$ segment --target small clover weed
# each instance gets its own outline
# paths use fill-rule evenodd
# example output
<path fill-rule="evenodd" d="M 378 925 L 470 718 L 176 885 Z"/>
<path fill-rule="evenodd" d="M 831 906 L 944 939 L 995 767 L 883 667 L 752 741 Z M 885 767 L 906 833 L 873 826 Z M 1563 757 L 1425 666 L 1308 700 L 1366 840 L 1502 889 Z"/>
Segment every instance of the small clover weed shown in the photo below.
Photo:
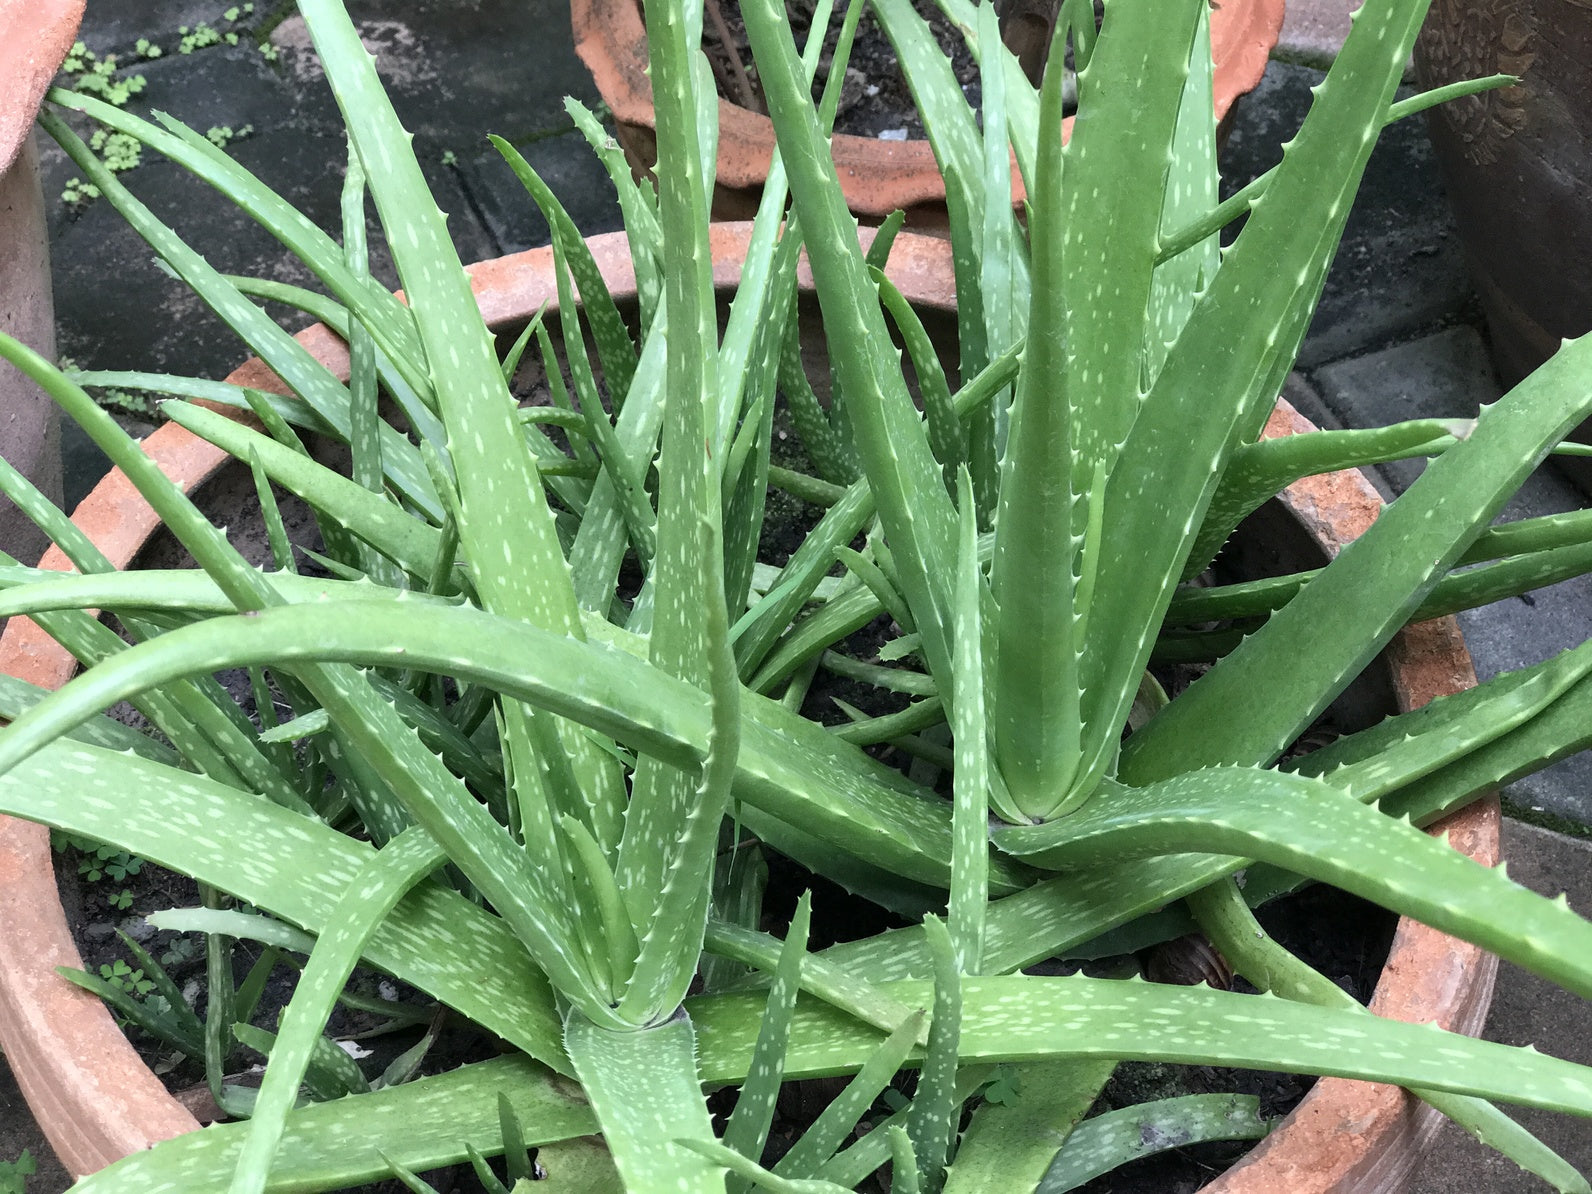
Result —
<path fill-rule="evenodd" d="M 112 986 L 136 997 L 144 997 L 154 990 L 155 984 L 153 980 L 146 977 L 142 969 L 135 969 L 122 959 L 116 959 L 113 963 L 99 965 L 99 976 Z"/>
<path fill-rule="evenodd" d="M 37 1171 L 37 1162 L 25 1148 L 15 1162 L 0 1161 L 0 1194 L 25 1194 L 27 1179 Z"/>

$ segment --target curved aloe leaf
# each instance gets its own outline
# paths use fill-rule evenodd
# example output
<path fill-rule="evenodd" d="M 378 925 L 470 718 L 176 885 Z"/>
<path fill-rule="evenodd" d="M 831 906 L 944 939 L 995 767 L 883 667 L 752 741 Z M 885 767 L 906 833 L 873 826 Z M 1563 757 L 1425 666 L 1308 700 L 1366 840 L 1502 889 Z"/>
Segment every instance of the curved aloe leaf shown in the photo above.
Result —
<path fill-rule="evenodd" d="M 1480 945 L 1575 992 L 1592 997 L 1592 924 L 1573 913 L 1565 902 L 1548 900 L 1508 880 L 1502 871 L 1483 867 L 1407 823 L 1391 819 L 1326 782 L 1274 771 L 1221 766 L 1194 772 L 1142 788 L 1112 787 L 1106 797 L 1062 822 L 1000 830 L 994 836 L 998 845 L 1048 866 L 1094 865 L 1111 858 L 1208 850 L 1264 860 L 1335 885 Z"/>
<path fill-rule="evenodd" d="M 1212 1094 L 1165 1099 L 1105 1113 L 1081 1123 L 1062 1147 L 1034 1194 L 1065 1194 L 1122 1165 L 1162 1151 L 1210 1141 L 1263 1139 L 1270 1126 L 1259 1114 L 1259 1100 L 1253 1096 Z"/>
<path fill-rule="evenodd" d="M 511 1057 L 478 1063 L 355 1098 L 311 1104 L 290 1114 L 268 1191 L 336 1189 L 391 1176 L 383 1154 L 402 1160 L 408 1169 L 425 1170 L 466 1160 L 471 1146 L 488 1155 L 504 1148 L 496 1096 L 504 1093 L 526 1131 L 525 1144 L 535 1146 L 592 1134 L 598 1125 L 589 1104 L 573 1084 L 525 1057 Z M 129 1190 L 223 1194 L 249 1126 L 246 1121 L 212 1126 L 134 1153 L 79 1181 L 78 1189 L 88 1194 L 109 1194 Z"/>

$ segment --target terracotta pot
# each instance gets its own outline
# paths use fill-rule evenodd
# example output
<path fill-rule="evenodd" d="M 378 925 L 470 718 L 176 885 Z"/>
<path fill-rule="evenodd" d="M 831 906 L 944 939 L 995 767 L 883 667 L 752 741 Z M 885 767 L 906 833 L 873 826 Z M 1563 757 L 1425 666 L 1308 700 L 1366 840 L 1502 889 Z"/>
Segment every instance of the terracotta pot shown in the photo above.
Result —
<path fill-rule="evenodd" d="M 635 170 L 648 171 L 657 159 L 645 29 L 638 0 L 570 0 L 575 46 L 614 116 L 621 144 Z M 898 208 L 907 211 L 909 226 L 943 227 L 945 189 L 927 140 L 887 141 L 838 133 L 832 138 L 831 150 L 847 205 L 856 214 L 877 221 Z M 1223 117 L 1237 98 L 1258 84 L 1283 22 L 1283 0 L 1230 0 L 1211 9 L 1216 115 Z M 718 219 L 744 219 L 754 213 L 775 144 L 770 118 L 720 99 L 718 109 L 720 125 L 714 210 Z M 1014 196 L 1022 197 L 1021 179 L 1013 169 Z"/>
<path fill-rule="evenodd" d="M 84 0 L 0 0 L 0 330 L 48 357 L 55 356 L 54 319 L 43 200 L 32 128 L 43 96 L 75 38 L 84 8 Z M 42 392 L 10 365 L 0 362 L 0 453 L 52 499 L 60 499 L 61 475 L 58 413 Z M 0 548 L 19 558 L 33 558 L 46 543 L 30 522 L 8 503 L 0 515 Z"/>
<path fill-rule="evenodd" d="M 56 893 L 47 832 L 38 826 L 0 817 L 0 988 L 0 1041 L 32 1108 L 66 1168 L 77 1174 L 91 1172 L 126 1154 L 199 1125 L 144 1066 L 99 1000 L 56 976 L 54 966 L 81 966 Z M 1398 1088 L 1324 1079 L 1281 1129 L 1210 1190 L 1336 1192 L 1394 1189 L 1382 1178 L 1411 1170 L 1431 1120 Z M 1479 950 L 1403 920 L 1373 1005 L 1382 1015 L 1437 1022 L 1465 1032 L 1478 1029 L 1490 997 L 1495 961 Z M 1475 681 L 1453 619 L 1441 619 L 1404 631 L 1389 650 L 1400 706 L 1410 708 Z M 1379 506 L 1375 492 L 1359 473 L 1340 473 L 1294 486 L 1287 505 L 1329 554 L 1369 526 Z M 537 249 L 470 267 L 476 294 L 491 326 L 525 322 L 544 302 L 556 303 L 550 249 Z M 126 565 L 157 527 L 157 519 L 120 472 L 112 472 L 79 507 L 73 518 L 118 566 Z M 953 309 L 948 242 L 908 233 L 896 240 L 889 269 L 895 284 L 915 303 L 944 310 Z M 0 670 L 55 688 L 71 677 L 74 662 L 31 622 L 18 617 L 0 638 Z M 169 423 L 145 440 L 146 451 L 188 491 L 200 485 L 230 460 L 223 452 Z M 1489 865 L 1498 855 L 1498 813 L 1495 801 L 1475 805 L 1443 823 L 1456 846 Z M 717 225 L 711 233 L 716 283 L 725 289 L 737 283 L 750 225 Z M 593 253 L 616 296 L 635 292 L 623 232 L 592 238 Z M 346 371 L 346 349 L 324 326 L 300 332 L 299 340 L 330 367 Z M 280 383 L 256 360 L 232 373 L 233 383 L 280 390 Z M 1292 434 L 1310 425 L 1282 404 L 1266 434 Z M 41 566 L 64 570 L 66 561 L 52 549 Z"/>
<path fill-rule="evenodd" d="M 1592 0 L 1434 0 L 1415 47 L 1415 63 L 1423 88 L 1500 72 L 1520 76 L 1520 84 L 1439 105 L 1428 114 L 1428 125 L 1470 268 L 1491 329 L 1494 360 L 1506 385 L 1514 385 L 1554 353 L 1562 340 L 1592 329 L 1592 187 Z"/>

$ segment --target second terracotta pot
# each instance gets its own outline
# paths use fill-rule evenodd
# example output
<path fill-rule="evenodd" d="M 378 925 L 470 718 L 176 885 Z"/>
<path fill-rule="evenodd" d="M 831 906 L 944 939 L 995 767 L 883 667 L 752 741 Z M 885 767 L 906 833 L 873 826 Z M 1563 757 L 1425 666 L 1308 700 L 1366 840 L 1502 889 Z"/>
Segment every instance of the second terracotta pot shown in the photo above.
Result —
<path fill-rule="evenodd" d="M 47 830 L 0 816 L 0 1010 L 0 1043 L 35 1114 L 65 1167 L 74 1174 L 90 1173 L 131 1152 L 199 1126 L 142 1062 L 99 1000 L 57 976 L 55 966 L 82 967 L 56 892 Z M 1244 1160 L 1206 1189 L 1214 1194 L 1376 1194 L 1400 1189 L 1439 1119 L 1396 1088 L 1328 1078 L 1317 1083 L 1295 1112 Z M 1496 962 L 1483 951 L 1402 919 L 1371 1008 L 1384 1016 L 1475 1032 L 1486 1014 Z M 1453 619 L 1439 619 L 1404 630 L 1386 652 L 1400 708 L 1410 708 L 1475 681 Z M 1381 503 L 1359 473 L 1337 473 L 1291 486 L 1284 501 L 1328 555 L 1369 527 Z M 545 303 L 557 304 L 551 250 L 539 249 L 471 266 L 472 283 L 490 326 L 521 325 Z M 73 518 L 117 566 L 126 565 L 159 526 L 151 510 L 120 472 L 112 472 L 84 501 Z M 954 307 L 947 242 L 903 233 L 893 248 L 889 274 L 913 303 L 946 311 Z M 75 662 L 32 623 L 18 617 L 0 638 L 0 670 L 53 689 L 71 677 Z M 145 450 L 189 492 L 213 476 L 231 458 L 174 424 L 166 424 L 145 441 Z M 1489 866 L 1498 858 L 1498 810 L 1495 800 L 1471 806 L 1440 823 L 1455 847 Z M 716 285 L 727 290 L 737 283 L 751 226 L 717 225 L 711 233 Z M 615 296 L 634 294 L 634 281 L 624 235 L 616 232 L 589 242 Z M 346 373 L 346 349 L 326 328 L 316 325 L 297 337 L 323 362 Z M 280 383 L 256 360 L 233 373 L 233 383 L 280 390 Z M 1267 435 L 1296 434 L 1310 425 L 1282 404 L 1267 427 Z M 41 565 L 63 570 L 66 561 L 52 550 Z"/>
<path fill-rule="evenodd" d="M 656 160 L 655 120 L 648 65 L 646 32 L 638 0 L 570 0 L 575 46 L 616 122 L 620 141 L 634 169 L 648 171 Z M 875 223 L 899 208 L 907 213 L 909 226 L 937 228 L 945 226 L 945 187 L 927 140 L 887 141 L 841 133 L 831 139 L 831 152 L 849 210 Z M 1284 12 L 1283 0 L 1228 0 L 1212 9 L 1211 28 L 1216 116 L 1222 118 L 1240 95 L 1257 85 L 1280 31 Z M 719 136 L 714 212 L 719 219 L 742 219 L 754 214 L 775 145 L 771 119 L 721 99 L 718 106 Z M 1013 170 L 1014 195 L 1022 195 L 1021 180 Z"/>

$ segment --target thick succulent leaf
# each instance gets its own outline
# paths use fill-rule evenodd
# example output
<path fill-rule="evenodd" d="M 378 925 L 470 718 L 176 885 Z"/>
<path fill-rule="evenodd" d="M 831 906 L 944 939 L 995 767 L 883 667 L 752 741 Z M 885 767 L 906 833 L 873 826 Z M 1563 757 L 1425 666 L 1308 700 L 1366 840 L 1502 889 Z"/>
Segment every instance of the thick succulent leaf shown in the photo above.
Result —
<path fill-rule="evenodd" d="M 1393 820 L 1325 782 L 1274 771 L 1219 766 L 1183 775 L 1142 788 L 1111 787 L 1105 795 L 1065 821 L 996 831 L 996 844 L 1047 866 L 1096 865 L 1106 859 L 1208 850 L 1267 861 L 1334 885 L 1480 945 L 1577 993 L 1592 997 L 1592 926 L 1560 902 L 1550 901 L 1508 880 L 1502 872 L 1483 867 L 1405 822 Z"/>
<path fill-rule="evenodd" d="M 286 606 L 235 619 L 218 619 L 179 630 L 124 653 L 79 679 L 0 738 L 0 765 L 12 761 L 117 699 L 176 675 L 267 663 L 306 673 L 328 660 L 439 671 L 541 706 L 677 767 L 697 767 L 709 748 L 712 721 L 698 690 L 619 650 L 568 639 L 464 607 L 399 601 Z M 737 797 L 879 866 L 916 879 L 949 883 L 950 811 L 892 770 L 835 740 L 826 730 L 771 702 L 746 698 L 734 781 Z M 477 826 L 475 845 L 458 844 L 463 857 L 499 850 L 500 828 L 388 707 L 362 741 L 396 724 L 393 734 L 411 744 L 470 806 L 449 804 L 448 818 Z M 1026 884 L 1025 868 L 991 859 L 992 888 L 1009 892 Z M 524 874 L 528 891 L 540 890 L 540 879 Z M 527 897 L 504 890 L 500 898 L 517 902 Z M 523 859 L 502 874 L 523 873 Z"/>
<path fill-rule="evenodd" d="M 168 418 L 240 459 L 256 458 L 269 478 L 384 554 L 413 576 L 426 578 L 436 557 L 440 531 L 406 514 L 390 500 L 234 420 L 189 403 L 173 401 L 162 407 Z"/>
<path fill-rule="evenodd" d="M 1187 901 L 1201 928 L 1234 969 L 1261 990 L 1321 1006 L 1361 1010 L 1361 1005 L 1333 981 L 1319 973 L 1272 940 L 1255 917 L 1235 882 L 1229 878 L 1191 895 Z M 1523 1168 L 1544 1177 L 1562 1191 L 1588 1191 L 1588 1184 L 1558 1155 L 1486 1101 L 1460 1095 L 1417 1088 L 1411 1092 L 1454 1121 L 1474 1137 L 1505 1153 Z"/>
<path fill-rule="evenodd" d="M 1127 782 L 1141 783 L 1212 763 L 1268 763 L 1295 738 L 1394 634 L 1548 451 L 1592 406 L 1584 381 L 1592 350 L 1592 335 L 1571 344 L 1497 403 L 1483 410 L 1471 435 L 1432 462 L 1419 479 L 1297 597 L 1128 741 L 1123 750 L 1122 775 Z"/>
<path fill-rule="evenodd" d="M 1070 329 L 1069 282 L 1065 275 L 1070 238 L 1064 224 L 1077 186 L 1063 187 L 1063 156 L 1060 141 L 1062 56 L 1053 53 L 1042 94 L 1038 174 L 1031 204 L 1032 284 L 1029 311 L 1030 335 L 1012 406 L 991 575 L 991 594 L 1001 615 L 993 627 L 992 735 L 996 762 L 1017 808 L 1027 819 L 1061 813 L 1078 802 L 1072 788 L 1082 761 L 1080 610 L 1077 606 L 1075 558 L 1082 546 L 1077 497 L 1090 483 L 1078 484 L 1073 472 L 1080 464 L 1092 473 L 1103 458 L 1098 443 L 1088 458 L 1079 454 L 1083 401 L 1069 392 L 1075 378 L 1069 359 L 1075 334 Z"/>
<path fill-rule="evenodd" d="M 521 1055 L 474 1064 L 351 1099 L 311 1104 L 290 1114 L 268 1191 L 332 1190 L 391 1176 L 382 1154 L 402 1160 L 408 1169 L 425 1170 L 467 1160 L 467 1145 L 492 1155 L 503 1147 L 496 1095 L 505 1094 L 526 1130 L 526 1143 L 533 1146 L 593 1134 L 598 1120 L 575 1085 Z M 224 1194 L 249 1126 L 246 1120 L 192 1132 L 128 1156 L 81 1180 L 77 1188 L 87 1194 L 109 1194 L 134 1189 L 154 1194 Z"/>
<path fill-rule="evenodd" d="M 1242 1095 L 1206 1094 L 1166 1099 L 1107 1112 L 1081 1123 L 1064 1144 L 1034 1194 L 1065 1194 L 1120 1166 L 1163 1151 L 1211 1141 L 1261 1139 L 1267 1134 L 1270 1125 L 1260 1116 L 1258 1098 Z"/>
<path fill-rule="evenodd" d="M 1091 771 L 1099 771 L 1117 750 L 1118 734 L 1142 675 L 1160 617 L 1226 459 L 1235 444 L 1257 438 L 1312 308 L 1372 144 L 1420 22 L 1421 1 L 1373 0 L 1363 9 L 1299 133 L 1285 153 L 1283 168 L 1192 311 L 1127 436 L 1105 491 L 1103 540 L 1114 547 L 1102 556 L 1093 602 L 1123 631 L 1084 658 L 1084 721 L 1094 728 Z M 1157 501 L 1142 501 L 1145 478 L 1155 476 Z M 1167 509 L 1185 512 L 1187 517 L 1166 518 Z"/>
<path fill-rule="evenodd" d="M 1217 1065 L 1326 1075 L 1448 1090 L 1592 1117 L 1592 1069 L 1526 1050 L 1354 1012 L 1303 1005 L 1271 997 L 1119 980 L 1016 975 L 963 979 L 962 1064 L 1062 1058 L 1155 1058 L 1174 1064 Z M 880 1039 L 879 1033 L 814 1000 L 798 1004 L 787 1068 L 788 1078 L 839 1073 L 855 1068 Z M 702 1081 L 732 1081 L 745 1072 L 761 1012 L 761 995 L 722 995 L 687 1001 L 697 1033 Z M 930 982 L 885 983 L 885 992 L 920 1008 L 933 996 Z"/>
<path fill-rule="evenodd" d="M 914 610 L 934 671 L 949 675 L 949 577 L 954 573 L 955 515 L 915 407 L 896 364 L 896 354 L 879 351 L 889 340 L 881 310 L 873 299 L 853 219 L 846 210 L 817 118 L 805 94 L 791 35 L 778 8 L 767 0 L 758 0 L 743 9 L 807 245 L 840 389 L 846 394 L 853 433 L 901 575 L 902 588 Z"/>
<path fill-rule="evenodd" d="M 1117 1065 L 1113 1060 L 1033 1063 L 1007 1067 L 1012 1096 L 1000 1103 L 987 1101 L 977 1108 L 960 1144 L 945 1187 L 946 1194 L 1005 1194 L 1013 1189 L 1027 1191 L 1037 1186 L 1075 1125 L 1087 1113 Z"/>
<path fill-rule="evenodd" d="M 238 1159 L 232 1194 L 258 1194 L 266 1189 L 268 1176 L 297 1097 L 298 1088 L 338 997 L 359 959 L 370 936 L 408 890 L 446 860 L 439 847 L 421 830 L 413 827 L 397 837 L 368 862 L 338 902 L 317 941 L 282 1018 L 263 1081 L 249 1120 L 249 1133 Z"/>
<path fill-rule="evenodd" d="M 783 1078 L 783 1060 L 804 966 L 811 911 L 810 892 L 801 896 L 773 971 L 766 1010 L 746 1082 L 742 1086 L 722 1137 L 724 1145 L 745 1157 L 755 1160 L 763 1155 Z M 731 1177 L 727 1182 L 730 1194 L 744 1194 L 751 1186 L 744 1178 Z"/>
<path fill-rule="evenodd" d="M 223 887 L 241 899 L 316 932 L 328 925 L 340 893 L 374 854 L 373 847 L 238 790 L 126 754 L 116 754 L 78 743 L 54 743 L 0 778 L 0 811 L 71 832 L 102 837 L 160 866 Z M 430 884 L 412 891 L 371 939 L 364 956 L 372 964 L 428 992 L 548 1064 L 563 1069 L 561 1030 L 547 983 L 503 923 L 454 893 Z"/>
<path fill-rule="evenodd" d="M 586 1095 L 590 1099 L 627 1191 L 631 1194 L 708 1194 L 725 1189 L 719 1167 L 677 1142 L 682 1138 L 713 1142 L 714 1135 L 696 1071 L 696 1048 L 691 1022 L 682 1012 L 660 1025 L 620 1031 L 597 1026 L 573 1009 L 566 1023 L 565 1043 Z"/>
<path fill-rule="evenodd" d="M 410 383 L 429 390 L 424 358 L 409 311 L 382 286 L 348 269 L 339 245 L 321 229 L 207 139 L 166 115 L 156 114 L 164 128 L 93 97 L 56 89 L 48 96 L 53 103 L 87 114 L 103 125 L 138 139 L 217 189 L 276 238 L 317 275 L 344 307 L 354 309 L 392 360 L 400 363 Z"/>

